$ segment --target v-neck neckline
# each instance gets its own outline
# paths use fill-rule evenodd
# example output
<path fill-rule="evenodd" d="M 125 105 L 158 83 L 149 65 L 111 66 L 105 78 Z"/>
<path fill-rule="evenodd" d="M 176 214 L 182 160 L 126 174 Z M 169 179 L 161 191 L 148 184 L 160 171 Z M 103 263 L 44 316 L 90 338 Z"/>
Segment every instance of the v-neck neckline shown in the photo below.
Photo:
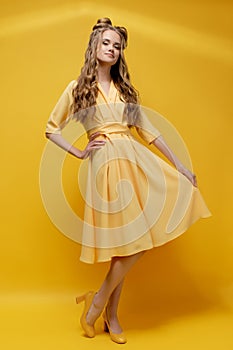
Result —
<path fill-rule="evenodd" d="M 111 96 L 111 93 L 113 81 L 111 79 L 109 88 L 108 93 L 106 93 L 101 84 L 99 83 L 101 82 L 98 82 L 98 86 L 100 90 L 104 95 L 104 97 L 105 97 L 109 100 Z"/>

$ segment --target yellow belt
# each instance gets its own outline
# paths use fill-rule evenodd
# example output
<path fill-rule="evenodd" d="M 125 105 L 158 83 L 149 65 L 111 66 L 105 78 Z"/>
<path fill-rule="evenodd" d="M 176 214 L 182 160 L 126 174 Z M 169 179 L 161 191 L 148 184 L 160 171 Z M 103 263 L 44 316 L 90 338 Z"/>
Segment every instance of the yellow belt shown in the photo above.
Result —
<path fill-rule="evenodd" d="M 98 132 L 100 135 L 104 135 L 110 138 L 110 134 L 118 133 L 122 133 L 128 135 L 132 135 L 127 125 L 119 124 L 105 124 L 107 125 L 100 126 L 96 128 L 94 128 L 88 131 L 87 134 L 88 138 L 90 139 L 93 134 Z"/>

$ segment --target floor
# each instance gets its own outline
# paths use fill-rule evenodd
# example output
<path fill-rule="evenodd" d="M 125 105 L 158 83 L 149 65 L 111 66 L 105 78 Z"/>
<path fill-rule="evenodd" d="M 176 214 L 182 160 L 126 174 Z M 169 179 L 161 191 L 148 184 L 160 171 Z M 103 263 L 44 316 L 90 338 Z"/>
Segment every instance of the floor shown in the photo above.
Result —
<path fill-rule="evenodd" d="M 1 297 L 1 319 L 0 323 L 1 335 L 0 345 L 3 350 L 18 349 L 38 349 L 49 350 L 54 349 L 58 350 L 68 349 L 72 350 L 83 349 L 113 349 L 117 346 L 121 346 L 128 349 L 155 349 L 166 350 L 171 349 L 200 350 L 204 349 L 219 350 L 229 350 L 233 348 L 233 315 L 229 307 L 211 306 L 192 309 L 192 305 L 188 305 L 188 301 L 180 305 L 172 302 L 164 307 L 155 306 L 150 309 L 143 310 L 143 305 L 133 311 L 130 306 L 128 314 L 124 314 L 122 308 L 119 314 L 120 319 L 128 340 L 127 344 L 121 345 L 116 344 L 111 341 L 108 334 L 104 333 L 102 329 L 102 318 L 98 319 L 96 326 L 97 336 L 92 339 L 85 337 L 80 326 L 79 321 L 83 305 L 75 305 L 75 293 L 70 292 L 66 294 L 12 295 Z"/>

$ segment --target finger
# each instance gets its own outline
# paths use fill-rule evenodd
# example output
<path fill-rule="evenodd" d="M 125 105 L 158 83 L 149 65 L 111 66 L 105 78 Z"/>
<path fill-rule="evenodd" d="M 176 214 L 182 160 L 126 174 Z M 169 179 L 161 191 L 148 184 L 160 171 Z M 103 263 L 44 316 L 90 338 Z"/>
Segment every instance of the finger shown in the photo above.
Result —
<path fill-rule="evenodd" d="M 96 144 L 104 144 L 107 142 L 104 140 L 94 140 L 93 143 Z"/>
<path fill-rule="evenodd" d="M 104 144 L 107 142 L 104 140 L 93 140 L 88 143 L 90 144 L 92 145 L 93 144 Z"/>
<path fill-rule="evenodd" d="M 92 133 L 91 136 L 92 137 L 93 136 L 100 135 L 100 131 L 95 131 L 97 132 Z"/>
<path fill-rule="evenodd" d="M 90 150 L 95 149 L 99 149 L 103 147 L 104 146 L 98 145 L 94 145 L 90 147 Z"/>
<path fill-rule="evenodd" d="M 197 185 L 197 179 L 195 173 L 194 175 L 194 183 L 196 187 Z"/>
<path fill-rule="evenodd" d="M 194 177 L 193 182 L 194 186 L 197 187 L 197 181 L 196 177 Z"/>
<path fill-rule="evenodd" d="M 105 145 L 90 145 L 85 149 L 90 152 L 94 149 L 100 149 Z"/>
<path fill-rule="evenodd" d="M 90 136 L 90 140 L 92 140 L 96 137 L 100 135 L 100 132 L 96 132 L 94 133 Z"/>
<path fill-rule="evenodd" d="M 104 144 L 90 144 L 85 148 L 88 150 L 96 147 L 100 148 L 104 147 Z"/>

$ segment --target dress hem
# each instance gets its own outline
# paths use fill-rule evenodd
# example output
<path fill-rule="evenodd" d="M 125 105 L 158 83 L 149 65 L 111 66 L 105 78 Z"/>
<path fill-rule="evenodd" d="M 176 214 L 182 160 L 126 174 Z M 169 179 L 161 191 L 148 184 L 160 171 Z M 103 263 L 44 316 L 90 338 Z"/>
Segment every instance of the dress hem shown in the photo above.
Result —
<path fill-rule="evenodd" d="M 108 259 L 91 261 L 87 260 L 84 259 L 80 257 L 79 260 L 82 262 L 89 264 L 93 264 L 107 262 L 111 261 L 113 257 L 124 257 L 128 256 L 133 255 L 142 251 L 145 251 L 162 246 L 174 240 L 180 236 L 188 230 L 191 225 L 192 225 L 200 219 L 203 218 L 203 219 L 212 216 L 212 214 L 210 213 L 208 214 L 204 214 L 201 216 L 196 218 L 185 228 L 176 235 L 164 242 L 158 244 L 154 244 L 151 246 L 147 248 L 139 250 L 136 250 L 132 253 L 121 255 L 119 254 L 115 255 L 111 255 Z"/>

